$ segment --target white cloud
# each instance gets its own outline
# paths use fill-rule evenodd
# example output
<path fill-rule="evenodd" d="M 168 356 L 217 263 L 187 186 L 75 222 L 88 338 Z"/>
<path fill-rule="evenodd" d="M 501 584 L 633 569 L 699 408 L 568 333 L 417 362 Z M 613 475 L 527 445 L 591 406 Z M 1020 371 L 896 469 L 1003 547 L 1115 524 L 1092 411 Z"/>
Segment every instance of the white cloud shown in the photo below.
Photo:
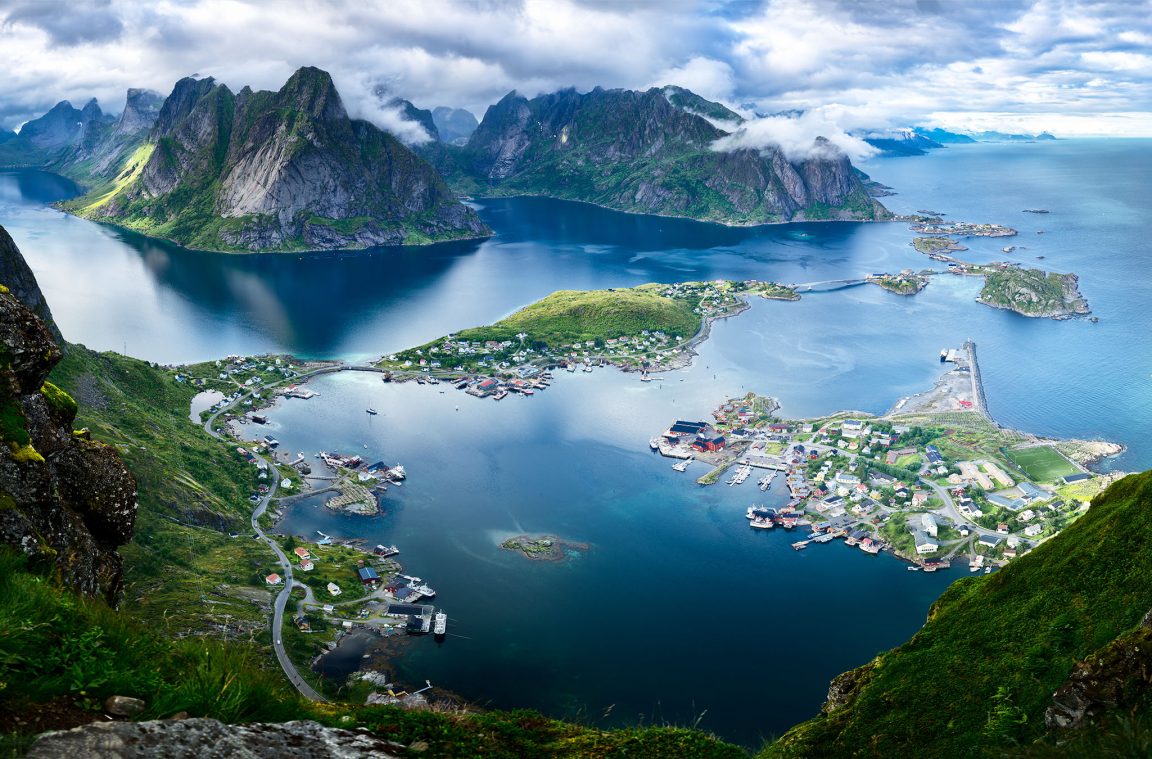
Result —
<path fill-rule="evenodd" d="M 1052 124 L 1062 117 L 1152 111 L 1152 73 L 1149 62 L 1152 21 L 1144 4 L 1113 0 L 1005 0 L 971 3 L 901 0 L 867 4 L 853 0 L 766 0 L 760 5 L 684 0 L 656 3 L 608 3 L 595 0 L 247 0 L 10 0 L 0 7 L 0 126 L 9 127 L 42 113 L 62 98 L 79 104 L 96 95 L 108 110 L 118 110 L 128 87 L 146 87 L 167 93 L 178 78 L 195 72 L 213 76 L 233 87 L 278 88 L 297 67 L 313 64 L 331 72 L 349 103 L 361 108 L 356 82 L 385 82 L 390 91 L 425 108 L 443 105 L 466 107 L 478 115 L 511 88 L 529 96 L 569 86 L 585 91 L 595 86 L 636 88 L 671 82 L 727 104 L 755 103 L 760 111 L 819 110 L 839 128 L 888 127 L 916 123 L 942 110 L 1049 116 Z M 392 117 L 364 107 L 364 114 L 387 125 Z"/>
<path fill-rule="evenodd" d="M 778 147 L 789 161 L 796 162 L 812 157 L 827 157 L 838 152 L 845 153 L 854 163 L 875 154 L 876 150 L 859 138 L 852 136 L 817 112 L 809 112 L 795 117 L 780 116 L 755 119 L 744 123 L 737 131 L 716 141 L 712 146 L 714 150 L 727 151 L 748 148 L 763 150 L 772 147 Z M 815 141 L 817 136 L 826 138 L 833 148 Z"/>

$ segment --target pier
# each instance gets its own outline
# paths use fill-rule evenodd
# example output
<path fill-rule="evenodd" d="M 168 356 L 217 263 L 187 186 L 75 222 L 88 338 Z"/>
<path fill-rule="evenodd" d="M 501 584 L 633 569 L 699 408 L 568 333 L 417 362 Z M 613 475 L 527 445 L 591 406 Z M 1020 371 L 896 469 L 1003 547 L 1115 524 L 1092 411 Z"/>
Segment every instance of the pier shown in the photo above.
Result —
<path fill-rule="evenodd" d="M 969 363 L 972 387 L 974 409 L 988 420 L 995 423 L 987 409 L 987 404 L 976 355 L 976 344 L 969 338 L 964 345 Z"/>

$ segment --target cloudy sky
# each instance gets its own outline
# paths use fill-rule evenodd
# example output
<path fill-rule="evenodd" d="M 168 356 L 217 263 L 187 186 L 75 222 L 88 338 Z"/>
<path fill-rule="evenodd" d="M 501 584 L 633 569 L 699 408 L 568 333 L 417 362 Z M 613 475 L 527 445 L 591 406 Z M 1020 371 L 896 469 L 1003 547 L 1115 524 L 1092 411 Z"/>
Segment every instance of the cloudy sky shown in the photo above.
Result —
<path fill-rule="evenodd" d="M 1152 13 L 1142 0 L 733 0 L 153 0 L 0 0 L 0 127 L 13 128 L 65 98 L 78 106 L 95 95 L 108 111 L 119 112 L 126 87 L 146 87 L 167 93 L 176 79 L 191 74 L 211 75 L 231 86 L 276 89 L 300 65 L 315 65 L 331 71 L 351 110 L 373 117 L 369 92 L 378 83 L 426 108 L 442 105 L 466 107 L 477 115 L 512 88 L 528 96 L 565 87 L 637 87 L 674 83 L 729 104 L 768 113 L 803 109 L 812 129 L 880 129 L 911 124 L 1034 132 L 1045 128 L 1059 135 L 1096 134 L 1152 135 Z"/>

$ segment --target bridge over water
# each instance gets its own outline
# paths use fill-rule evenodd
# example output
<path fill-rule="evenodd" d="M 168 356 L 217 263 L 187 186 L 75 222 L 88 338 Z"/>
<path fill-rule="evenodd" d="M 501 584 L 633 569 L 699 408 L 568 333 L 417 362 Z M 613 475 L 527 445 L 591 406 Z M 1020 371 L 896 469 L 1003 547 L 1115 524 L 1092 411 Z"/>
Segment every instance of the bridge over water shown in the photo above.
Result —
<path fill-rule="evenodd" d="M 867 279 L 858 278 L 856 279 L 842 279 L 787 285 L 797 293 L 810 292 L 829 292 L 853 287 L 867 283 Z"/>

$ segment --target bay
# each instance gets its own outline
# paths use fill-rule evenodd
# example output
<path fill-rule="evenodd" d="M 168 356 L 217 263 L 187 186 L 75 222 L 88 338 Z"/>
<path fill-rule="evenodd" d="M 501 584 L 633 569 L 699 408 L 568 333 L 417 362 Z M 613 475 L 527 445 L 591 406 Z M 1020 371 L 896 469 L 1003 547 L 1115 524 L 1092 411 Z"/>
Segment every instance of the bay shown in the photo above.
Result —
<path fill-rule="evenodd" d="M 973 261 L 1000 260 L 1005 243 L 1019 246 L 1010 259 L 1059 271 L 1075 271 L 1099 322 L 1034 320 L 975 304 L 978 281 L 937 276 L 923 293 L 907 299 L 870 286 L 808 295 L 797 303 L 759 302 L 738 318 L 718 323 L 693 366 L 646 385 L 614 372 L 564 375 L 545 394 L 493 403 L 430 387 L 386 385 L 371 375 L 334 375 L 314 382 L 320 398 L 286 402 L 271 413 L 274 433 L 292 451 L 343 450 L 406 464 L 411 479 L 385 496 L 386 514 L 362 521 L 303 506 L 289 513 L 285 528 L 400 544 L 404 565 L 433 584 L 457 634 L 440 646 L 419 640 L 397 665 L 405 679 L 433 682 L 494 706 L 527 706 L 596 722 L 693 722 L 750 746 L 816 712 L 831 677 L 908 638 L 955 573 L 906 573 L 900 563 L 834 545 L 793 553 L 787 535 L 754 533 L 745 526 L 742 509 L 761 496 L 754 486 L 699 488 L 647 451 L 646 440 L 676 418 L 702 418 L 725 397 L 753 390 L 776 396 L 789 416 L 810 416 L 846 408 L 876 413 L 933 382 L 938 349 L 976 340 L 991 411 L 1001 423 L 1041 434 L 1112 439 L 1129 449 L 1107 465 L 1132 470 L 1152 467 L 1152 324 L 1146 233 L 1152 218 L 1143 187 L 1152 159 L 1152 141 L 1077 140 L 1033 144 L 953 146 L 916 159 L 874 159 L 862 168 L 900 193 L 883 200 L 893 211 L 940 210 L 951 219 L 1005 223 L 1020 230 L 1018 238 L 967 241 Z M 589 206 L 539 199 L 485 200 L 480 213 L 498 234 L 482 243 L 339 254 L 221 256 L 190 251 L 60 214 L 46 205 L 74 191 L 66 182 L 37 172 L 1 172 L 0 219 L 29 259 L 66 338 L 167 363 L 265 351 L 356 359 L 397 350 L 466 326 L 487 323 L 554 290 L 727 277 L 809 283 L 930 264 L 908 246 L 913 234 L 902 224 L 808 224 L 742 229 L 614 213 Z M 521 532 L 548 532 L 593 545 L 588 555 L 560 564 L 533 564 L 496 546 L 502 537 Z"/>

